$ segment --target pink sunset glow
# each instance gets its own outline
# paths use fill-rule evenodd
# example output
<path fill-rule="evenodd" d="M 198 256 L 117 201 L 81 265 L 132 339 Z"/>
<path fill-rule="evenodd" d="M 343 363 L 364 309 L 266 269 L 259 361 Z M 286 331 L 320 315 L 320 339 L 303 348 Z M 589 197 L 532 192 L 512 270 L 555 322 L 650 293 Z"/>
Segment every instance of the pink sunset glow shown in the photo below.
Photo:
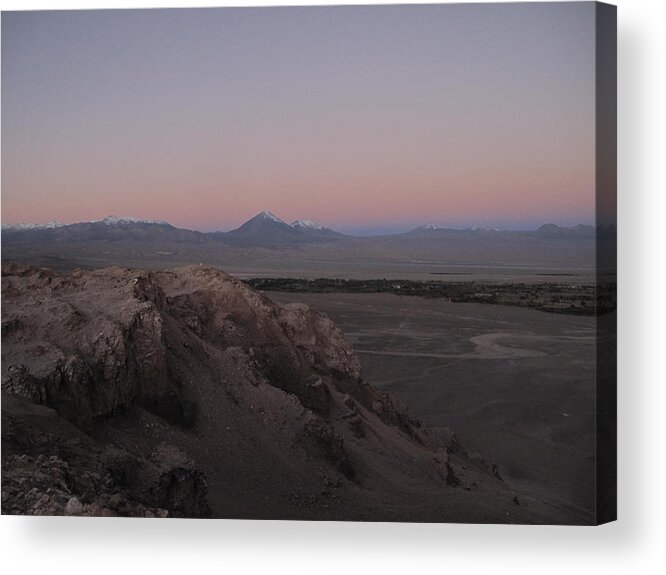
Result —
<path fill-rule="evenodd" d="M 521 228 L 551 221 L 567 225 L 594 222 L 594 11 L 592 3 L 575 4 L 483 6 L 483 13 L 471 6 L 372 7 L 312 9 L 10 13 L 3 16 L 3 123 L 2 222 L 88 221 L 114 214 L 165 220 L 179 227 L 206 230 L 229 230 L 265 208 L 289 221 L 307 217 L 335 229 L 398 228 L 427 223 Z"/>

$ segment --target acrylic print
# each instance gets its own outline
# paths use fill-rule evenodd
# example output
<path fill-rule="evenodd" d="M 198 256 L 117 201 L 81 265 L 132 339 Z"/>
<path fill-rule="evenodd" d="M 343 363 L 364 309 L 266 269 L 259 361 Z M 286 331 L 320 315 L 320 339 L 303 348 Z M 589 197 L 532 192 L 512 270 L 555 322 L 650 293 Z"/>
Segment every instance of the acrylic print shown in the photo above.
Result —
<path fill-rule="evenodd" d="M 560 524 L 598 525 L 615 517 L 615 7 L 591 2 L 5 12 L 2 18 L 2 514 L 193 518 Z"/>

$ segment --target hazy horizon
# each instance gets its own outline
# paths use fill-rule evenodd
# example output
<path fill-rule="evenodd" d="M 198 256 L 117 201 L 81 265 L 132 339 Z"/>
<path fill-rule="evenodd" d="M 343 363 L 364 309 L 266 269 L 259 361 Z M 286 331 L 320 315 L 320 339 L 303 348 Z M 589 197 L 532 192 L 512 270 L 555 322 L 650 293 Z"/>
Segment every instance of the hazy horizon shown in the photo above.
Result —
<path fill-rule="evenodd" d="M 2 222 L 90 221 L 114 214 L 161 220 L 188 229 L 229 231 L 266 208 L 286 220 L 311 219 L 344 233 L 366 235 L 404 231 L 429 223 L 456 228 L 533 229 L 550 222 L 564 226 L 595 223 L 594 2 L 541 4 L 364 6 L 5 12 L 2 16 Z"/>

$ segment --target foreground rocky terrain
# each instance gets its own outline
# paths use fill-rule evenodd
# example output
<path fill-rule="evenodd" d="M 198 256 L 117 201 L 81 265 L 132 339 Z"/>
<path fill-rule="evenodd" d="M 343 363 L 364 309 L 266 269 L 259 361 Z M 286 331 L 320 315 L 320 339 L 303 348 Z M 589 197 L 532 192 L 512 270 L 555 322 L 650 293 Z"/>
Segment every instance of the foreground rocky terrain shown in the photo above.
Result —
<path fill-rule="evenodd" d="M 540 502 L 510 489 L 491 458 L 465 452 L 451 433 L 427 429 L 388 395 L 364 381 L 358 359 L 342 333 L 326 316 L 300 304 L 279 305 L 219 270 L 203 266 L 147 272 L 117 268 L 59 274 L 47 269 L 5 263 L 2 272 L 2 512 L 6 514 L 56 514 L 104 516 L 189 517 L 506 522 L 561 522 L 567 520 Z"/>

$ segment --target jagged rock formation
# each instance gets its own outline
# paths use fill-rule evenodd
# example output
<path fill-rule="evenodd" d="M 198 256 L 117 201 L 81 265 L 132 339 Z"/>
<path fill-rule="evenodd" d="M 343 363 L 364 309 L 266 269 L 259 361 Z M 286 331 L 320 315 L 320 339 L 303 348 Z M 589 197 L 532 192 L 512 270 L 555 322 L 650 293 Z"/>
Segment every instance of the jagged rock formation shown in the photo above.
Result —
<path fill-rule="evenodd" d="M 363 381 L 360 363 L 342 334 L 327 317 L 302 305 L 280 306 L 217 269 L 202 266 L 147 272 L 114 268 L 60 275 L 50 270 L 6 264 L 2 276 L 3 513 L 443 521 L 539 521 L 541 510 L 517 505 L 510 490 L 483 460 L 468 457 L 451 437 L 431 433 L 390 398 Z"/>

